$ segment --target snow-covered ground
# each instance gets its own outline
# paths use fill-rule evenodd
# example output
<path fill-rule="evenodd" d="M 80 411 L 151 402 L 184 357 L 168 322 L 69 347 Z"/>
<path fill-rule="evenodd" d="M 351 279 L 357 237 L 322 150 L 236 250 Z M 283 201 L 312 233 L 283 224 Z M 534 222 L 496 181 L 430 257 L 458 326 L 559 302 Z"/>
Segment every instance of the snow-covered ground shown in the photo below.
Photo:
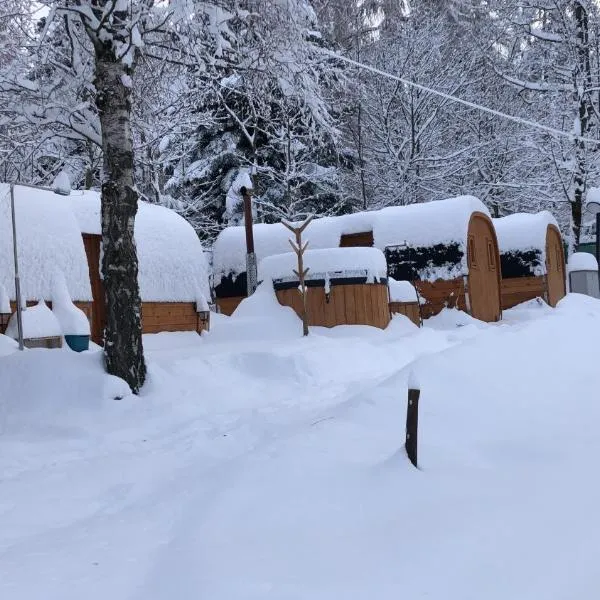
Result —
<path fill-rule="evenodd" d="M 457 311 L 445 311 L 420 330 L 399 316 L 385 332 L 364 327 L 315 329 L 303 340 L 297 317 L 260 292 L 254 301 L 245 301 L 234 318 L 215 317 L 210 334 L 158 334 L 144 338 L 151 376 L 140 397 L 125 396 L 121 382 L 103 375 L 99 352 L 78 354 L 65 350 L 14 352 L 14 344 L 0 338 L 0 598 L 10 600 L 373 600 L 596 600 L 600 586 L 598 547 L 600 536 L 600 487 L 596 475 L 600 458 L 600 373 L 596 349 L 600 335 L 600 301 L 571 294 L 555 310 L 533 302 L 506 312 L 504 322 L 486 326 Z M 419 471 L 410 466 L 403 450 L 407 383 L 409 376 L 421 386 Z M 260 315 L 270 305 L 268 320 Z"/>

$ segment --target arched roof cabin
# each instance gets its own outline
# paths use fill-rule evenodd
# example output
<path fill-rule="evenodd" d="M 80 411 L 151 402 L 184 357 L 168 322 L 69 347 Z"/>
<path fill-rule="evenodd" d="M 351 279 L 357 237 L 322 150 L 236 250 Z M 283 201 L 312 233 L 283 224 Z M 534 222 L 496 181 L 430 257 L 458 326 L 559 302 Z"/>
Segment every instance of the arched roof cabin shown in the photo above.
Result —
<path fill-rule="evenodd" d="M 546 211 L 533 214 L 519 213 L 494 220 L 500 248 L 502 279 L 502 308 L 507 309 L 537 297 L 542 297 L 551 306 L 555 306 L 566 293 L 566 273 L 563 242 L 558 225 L 552 214 Z"/>

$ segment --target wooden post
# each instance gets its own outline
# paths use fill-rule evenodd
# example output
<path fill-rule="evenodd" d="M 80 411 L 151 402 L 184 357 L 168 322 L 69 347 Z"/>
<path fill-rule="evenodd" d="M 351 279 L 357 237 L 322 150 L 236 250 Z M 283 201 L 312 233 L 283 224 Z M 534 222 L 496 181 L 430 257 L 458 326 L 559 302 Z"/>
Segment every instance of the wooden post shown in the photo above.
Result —
<path fill-rule="evenodd" d="M 244 219 L 246 239 L 246 249 L 247 247 L 246 260 L 247 290 L 247 296 L 252 295 L 256 289 L 257 285 L 257 264 L 254 245 L 252 207 L 250 190 L 244 186 L 239 189 L 243 197 L 244 211 Z"/>
<path fill-rule="evenodd" d="M 309 245 L 307 241 L 303 246 L 301 237 L 303 232 L 313 219 L 313 216 L 309 216 L 299 227 L 295 227 L 291 224 L 282 219 L 282 224 L 292 232 L 295 236 L 295 241 L 288 240 L 298 258 L 298 268 L 293 272 L 299 279 L 303 305 L 302 313 L 303 331 L 303 336 L 307 336 L 309 332 L 308 327 L 307 295 L 305 278 L 309 271 L 309 268 L 304 269 L 303 260 L 303 255 Z"/>
<path fill-rule="evenodd" d="M 418 389 L 412 389 L 408 388 L 408 401 L 406 423 L 406 433 L 405 448 L 409 459 L 414 466 L 418 468 L 417 458 L 418 444 L 418 413 L 420 390 Z"/>

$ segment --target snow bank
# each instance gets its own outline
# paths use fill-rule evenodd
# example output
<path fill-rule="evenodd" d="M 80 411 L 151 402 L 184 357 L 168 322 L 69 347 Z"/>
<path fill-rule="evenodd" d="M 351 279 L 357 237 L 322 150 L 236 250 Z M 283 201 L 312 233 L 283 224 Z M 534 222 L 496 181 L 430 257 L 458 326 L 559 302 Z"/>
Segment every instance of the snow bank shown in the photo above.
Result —
<path fill-rule="evenodd" d="M 28 308 L 22 311 L 22 317 L 23 335 L 24 339 L 29 339 L 49 337 L 62 336 L 63 334 L 59 321 L 42 299 L 37 305 Z M 10 318 L 5 334 L 15 339 L 18 339 L 18 332 L 17 313 L 15 312 Z"/>
<path fill-rule="evenodd" d="M 135 222 L 135 237 L 139 262 L 139 273 L 138 278 L 142 300 L 147 302 L 156 301 L 192 302 L 197 300 L 199 289 L 205 297 L 209 295 L 208 284 L 208 265 L 200 241 L 190 224 L 174 211 L 161 206 L 150 204 L 140 201 Z M 75 214 L 81 233 L 101 235 L 101 212 L 100 193 L 91 191 L 73 191 L 70 195 L 62 200 L 69 204 Z"/>
<path fill-rule="evenodd" d="M 52 311 L 59 323 L 63 334 L 66 335 L 90 335 L 90 324 L 87 317 L 84 312 L 75 306 L 71 301 L 64 277 L 61 272 L 56 274 L 52 300 Z"/>
<path fill-rule="evenodd" d="M 24 299 L 31 300 L 51 300 L 54 274 L 57 268 L 64 274 L 71 298 L 77 301 L 91 301 L 92 297 L 87 260 L 79 228 L 74 215 L 65 203 L 66 197 L 57 195 L 50 191 L 15 186 L 15 206 L 21 291 Z M 10 199 L 10 185 L 0 183 L 0 284 L 10 296 L 10 300 L 15 300 L 14 284 L 13 242 Z"/>
<path fill-rule="evenodd" d="M 84 438 L 89 442 L 86 432 L 97 426 L 107 416 L 102 414 L 103 408 L 108 414 L 123 408 L 112 398 L 130 396 L 130 392 L 126 383 L 121 379 L 105 374 L 102 361 L 102 353 L 78 353 L 60 350 L 32 349 L 24 352 L 16 352 L 0 360 L 0 436 L 26 435 L 37 444 L 46 438 L 61 439 Z"/>
<path fill-rule="evenodd" d="M 387 268 L 385 257 L 381 251 L 375 248 L 364 248 L 332 248 L 316 250 L 307 250 L 304 254 L 304 266 L 309 269 L 306 280 L 327 280 L 334 277 L 367 277 L 368 282 L 377 281 L 387 277 Z M 275 280 L 280 279 L 297 280 L 292 270 L 297 270 L 298 262 L 296 253 L 290 252 L 267 257 L 260 262 L 258 269 L 259 280 Z"/>
<path fill-rule="evenodd" d="M 568 263 L 568 271 L 598 271 L 598 264 L 595 256 L 590 253 L 584 252 L 575 252 L 570 256 Z"/>
<path fill-rule="evenodd" d="M 386 208 L 379 211 L 364 212 L 313 220 L 303 234 L 303 241 L 308 241 L 310 249 L 338 248 L 341 235 L 373 231 L 375 248 L 383 250 L 388 246 L 407 244 L 412 247 L 428 247 L 439 244 L 457 243 L 466 255 L 466 241 L 469 222 L 472 214 L 477 211 L 489 216 L 489 212 L 483 203 L 473 196 L 463 196 L 454 198 L 407 206 Z M 231 274 L 238 275 L 246 270 L 244 227 L 231 227 L 223 230 L 215 242 L 213 249 L 213 268 L 216 281 Z M 289 250 L 289 240 L 293 235 L 281 224 L 257 224 L 253 226 L 256 256 L 259 261 L 269 256 L 285 253 Z M 460 267 L 458 275 L 466 271 L 466 258 Z"/>
<path fill-rule="evenodd" d="M 18 350 L 18 343 L 12 338 L 6 335 L 0 334 L 0 357 L 6 356 Z"/>
<path fill-rule="evenodd" d="M 409 281 L 397 281 L 389 276 L 388 280 L 389 296 L 390 302 L 418 302 L 418 296 L 415 288 Z"/>
<path fill-rule="evenodd" d="M 557 221 L 549 211 L 542 211 L 538 213 L 519 213 L 493 220 L 497 235 L 500 253 L 519 252 L 531 250 L 536 250 L 541 253 L 540 257 L 541 269 L 544 269 L 544 273 L 536 273 L 536 275 L 545 274 L 545 261 L 547 232 L 550 225 L 554 226 L 560 231 Z"/>

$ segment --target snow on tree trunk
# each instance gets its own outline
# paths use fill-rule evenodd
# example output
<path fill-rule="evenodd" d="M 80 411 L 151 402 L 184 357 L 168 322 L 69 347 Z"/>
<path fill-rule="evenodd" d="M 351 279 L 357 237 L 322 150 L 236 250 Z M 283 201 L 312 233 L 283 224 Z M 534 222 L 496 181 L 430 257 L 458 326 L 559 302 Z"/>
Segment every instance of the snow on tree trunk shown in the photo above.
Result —
<path fill-rule="evenodd" d="M 95 43 L 96 67 L 95 85 L 97 90 L 96 103 L 99 111 L 102 134 L 103 165 L 102 202 L 102 270 L 106 304 L 106 328 L 104 334 L 105 343 L 104 352 L 107 371 L 125 380 L 134 392 L 138 392 L 145 380 L 146 370 L 142 343 L 141 302 L 138 281 L 138 262 L 134 237 L 134 223 L 137 210 L 138 194 L 134 186 L 133 149 L 131 126 L 131 93 L 129 67 L 121 60 L 116 58 L 112 43 Z"/>

